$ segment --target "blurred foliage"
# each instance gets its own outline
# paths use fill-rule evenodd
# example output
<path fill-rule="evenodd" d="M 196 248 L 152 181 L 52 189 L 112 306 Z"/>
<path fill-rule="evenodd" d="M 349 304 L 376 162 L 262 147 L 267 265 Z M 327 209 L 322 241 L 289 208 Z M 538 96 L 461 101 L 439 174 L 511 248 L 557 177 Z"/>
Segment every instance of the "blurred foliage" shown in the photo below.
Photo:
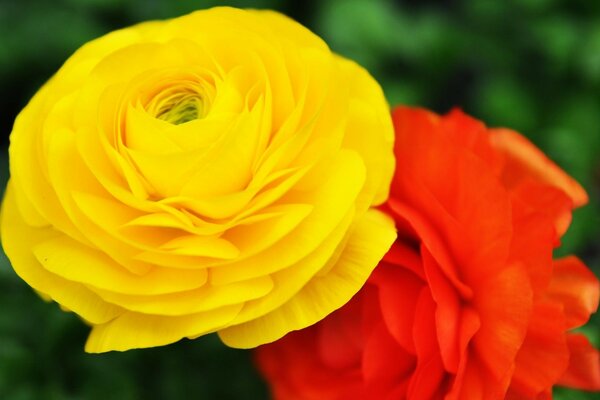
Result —
<path fill-rule="evenodd" d="M 590 194 L 591 204 L 575 213 L 574 221 L 557 254 L 577 253 L 599 274 L 600 268 L 600 57 L 600 2 L 585 0 L 457 0 L 453 1 L 329 0 L 314 1 L 272 0 L 240 1 L 195 0 L 0 0 L 0 136 L 5 149 L 14 117 L 38 88 L 78 46 L 111 30 L 145 20 L 167 18 L 219 4 L 281 10 L 318 33 L 336 51 L 361 63 L 380 81 L 391 104 L 421 105 L 443 113 L 456 106 L 494 126 L 508 126 L 525 134 L 586 187 Z M 56 305 L 42 302 L 14 273 L 4 257 L 0 262 L 0 399 L 18 400 L 41 399 L 266 399 L 266 390 L 253 370 L 248 352 L 224 348 L 215 337 L 184 341 L 164 348 L 89 356 L 82 352 L 87 329 L 74 315 L 61 312 Z M 555 398 L 561 400 L 599 398 L 590 394 L 558 389 Z M 584 331 L 600 346 L 600 319 L 597 315 Z M 2 152 L 0 175 L 3 183 L 7 177 L 6 151 Z"/>

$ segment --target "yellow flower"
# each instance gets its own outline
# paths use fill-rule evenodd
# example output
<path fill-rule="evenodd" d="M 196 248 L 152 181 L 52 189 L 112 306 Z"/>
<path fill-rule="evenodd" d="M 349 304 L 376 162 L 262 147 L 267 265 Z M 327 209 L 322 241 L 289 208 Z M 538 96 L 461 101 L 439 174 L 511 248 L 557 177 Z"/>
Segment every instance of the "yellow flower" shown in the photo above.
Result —
<path fill-rule="evenodd" d="M 217 8 L 166 21 L 144 23 L 108 34 L 81 47 L 32 99 L 16 120 L 9 149 L 11 176 L 3 206 L 1 229 L 3 245 L 16 273 L 44 297 L 54 300 L 93 326 L 85 350 L 95 352 L 156 346 L 217 331 L 227 345 L 250 348 L 313 324 L 348 301 L 358 290 L 396 237 L 392 222 L 371 207 L 385 201 L 394 166 L 392 123 L 381 89 L 362 67 L 331 53 L 325 43 L 302 26 L 275 12 Z"/>

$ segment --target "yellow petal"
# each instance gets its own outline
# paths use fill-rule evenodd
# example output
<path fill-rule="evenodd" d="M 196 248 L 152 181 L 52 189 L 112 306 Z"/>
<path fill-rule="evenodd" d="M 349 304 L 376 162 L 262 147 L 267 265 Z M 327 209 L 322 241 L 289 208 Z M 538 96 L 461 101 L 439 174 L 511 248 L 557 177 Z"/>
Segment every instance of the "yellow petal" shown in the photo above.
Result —
<path fill-rule="evenodd" d="M 319 321 L 332 312 L 344 305 L 362 286 L 372 271 L 390 247 L 396 237 L 394 223 L 390 218 L 375 210 L 369 210 L 362 218 L 358 219 L 351 232 L 345 247 L 334 267 L 326 275 L 315 277 L 285 304 L 264 316 L 249 321 L 245 323 L 220 330 L 219 335 L 225 344 L 239 348 L 250 348 L 277 340 L 289 332 L 307 327 Z"/>
<path fill-rule="evenodd" d="M 39 226 L 46 226 L 51 223 L 60 230 L 80 239 L 85 240 L 70 221 L 56 196 L 47 176 L 48 172 L 48 167 L 42 140 L 40 138 L 43 128 L 40 122 L 44 118 L 39 114 L 43 111 L 47 112 L 56 108 L 60 112 L 64 111 L 72 98 L 64 99 L 49 106 L 41 94 L 45 91 L 42 89 L 31 101 L 29 105 L 17 117 L 11 137 L 11 143 L 9 150 L 10 170 L 17 202 L 25 220 L 32 225 Z M 53 124 L 61 133 L 66 129 Z M 36 154 L 38 157 L 29 157 L 28 154 Z"/>
<path fill-rule="evenodd" d="M 336 228 L 332 231 L 328 237 L 321 241 L 318 247 L 307 256 L 285 269 L 271 275 L 275 283 L 273 290 L 266 296 L 246 303 L 239 315 L 232 321 L 232 325 L 238 325 L 265 315 L 283 305 L 299 292 L 313 277 L 318 275 L 322 269 L 328 269 L 328 262 L 334 258 L 339 251 L 339 247 L 345 243 L 346 236 L 355 216 L 353 207 L 343 218 Z"/>
<path fill-rule="evenodd" d="M 130 104 L 127 109 L 126 130 L 126 145 L 128 149 L 140 152 L 154 154 L 171 154 L 184 150 L 178 145 L 165 133 L 172 128 L 172 124 L 154 117 L 143 110 Z"/>
<path fill-rule="evenodd" d="M 239 249 L 230 241 L 225 239 L 211 236 L 187 235 L 180 236 L 160 246 L 160 249 L 174 254 L 194 256 L 198 256 L 215 258 L 230 259 L 236 258 L 240 253 Z"/>
<path fill-rule="evenodd" d="M 254 110 L 240 114 L 231 128 L 223 133 L 223 135 L 206 156 L 202 164 L 182 187 L 180 195 L 196 198 L 206 198 L 240 191 L 247 187 L 251 179 L 251 167 L 257 150 L 258 138 L 261 134 L 262 106 Z"/>
<path fill-rule="evenodd" d="M 278 271 L 288 267 L 299 261 L 315 249 L 336 227 L 353 206 L 354 201 L 363 186 L 365 170 L 362 161 L 356 153 L 349 151 L 341 151 L 337 158 L 331 161 L 331 169 L 330 176 L 323 177 L 319 189 L 311 192 L 289 194 L 288 198 L 295 203 L 314 204 L 314 209 L 296 228 L 278 242 L 266 250 L 248 258 L 233 262 L 228 265 L 222 265 L 212 271 L 211 282 L 216 285 L 226 284 Z"/>
<path fill-rule="evenodd" d="M 108 303 L 81 284 L 64 279 L 44 269 L 35 257 L 32 251 L 32 247 L 62 235 L 51 228 L 37 228 L 26 225 L 19 213 L 15 203 L 11 183 L 7 187 L 2 209 L 1 231 L 2 245 L 16 273 L 32 287 L 68 309 L 76 313 L 84 319 L 94 324 L 103 323 L 111 320 L 123 312 L 121 308 Z"/>
<path fill-rule="evenodd" d="M 254 255 L 269 248 L 288 235 L 312 212 L 315 206 L 308 204 L 285 204 L 272 209 L 280 213 L 279 217 L 271 218 L 248 225 L 242 225 L 229 229 L 223 236 L 233 243 L 239 248 L 243 257 Z"/>
<path fill-rule="evenodd" d="M 207 285 L 191 290 L 183 292 L 159 295 L 145 296 L 123 294 L 105 290 L 92 289 L 107 301 L 117 304 L 126 309 L 146 314 L 173 316 L 180 316 L 213 310 L 230 305 L 239 304 L 265 296 L 271 291 L 274 285 L 272 280 L 268 275 L 254 279 L 229 285 L 216 287 Z"/>
<path fill-rule="evenodd" d="M 395 160 L 393 152 L 394 134 L 390 111 L 382 90 L 367 71 L 352 61 L 338 57 L 337 60 L 345 76 L 352 77 L 347 79 L 350 85 L 350 99 L 347 124 L 343 147 L 359 151 L 367 167 L 367 177 L 364 189 L 359 200 L 363 207 L 382 204 L 388 198 L 391 179 L 394 172 Z M 376 136 L 367 132 L 377 132 Z"/>
<path fill-rule="evenodd" d="M 83 245 L 63 235 L 42 242 L 32 247 L 36 258 L 45 269 L 68 280 L 78 282 L 99 288 L 121 293 L 144 295 L 154 295 L 184 291 L 200 287 L 207 281 L 207 272 L 203 270 L 189 270 L 156 268 L 141 276 L 133 274 L 102 253 L 96 250 Z"/>
<path fill-rule="evenodd" d="M 161 346 L 175 342 L 185 337 L 196 337 L 200 335 L 210 333 L 229 323 L 237 314 L 241 308 L 242 304 L 223 307 L 215 310 L 184 316 L 162 316 L 150 315 L 132 312 L 127 312 L 107 323 L 94 326 L 89 336 L 84 351 L 91 353 L 98 353 L 117 350 L 122 351 L 138 348 Z"/>

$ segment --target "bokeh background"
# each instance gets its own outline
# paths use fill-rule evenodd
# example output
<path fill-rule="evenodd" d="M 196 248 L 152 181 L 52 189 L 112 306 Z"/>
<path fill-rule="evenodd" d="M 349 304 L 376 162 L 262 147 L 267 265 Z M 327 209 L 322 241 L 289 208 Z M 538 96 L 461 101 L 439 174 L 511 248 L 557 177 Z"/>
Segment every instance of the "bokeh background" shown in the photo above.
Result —
<path fill-rule="evenodd" d="M 380 81 L 391 104 L 422 105 L 443 114 L 456 105 L 493 126 L 507 126 L 524 133 L 587 188 L 592 203 L 578 212 L 558 254 L 576 253 L 600 274 L 600 1 L 585 0 L 457 0 L 453 1 L 331 0 L 308 1 L 290 0 L 224 1 L 182 0 L 0 0 L 0 183 L 2 188 L 8 176 L 6 148 L 15 116 L 41 84 L 82 44 L 109 31 L 145 20 L 168 18 L 216 5 L 277 9 L 296 19 L 324 38 L 333 50 L 361 63 Z M 44 303 L 27 285 L 18 279 L 3 256 L 0 260 L 0 400 L 62 399 L 267 399 L 267 389 L 253 370 L 249 352 L 225 348 L 214 336 L 155 349 L 98 355 L 83 354 L 83 347 L 88 329 L 72 314 L 61 312 L 57 305 Z M 556 400 L 599 399 L 593 395 L 557 389 Z M 584 331 L 600 347 L 600 317 L 596 315 Z"/>

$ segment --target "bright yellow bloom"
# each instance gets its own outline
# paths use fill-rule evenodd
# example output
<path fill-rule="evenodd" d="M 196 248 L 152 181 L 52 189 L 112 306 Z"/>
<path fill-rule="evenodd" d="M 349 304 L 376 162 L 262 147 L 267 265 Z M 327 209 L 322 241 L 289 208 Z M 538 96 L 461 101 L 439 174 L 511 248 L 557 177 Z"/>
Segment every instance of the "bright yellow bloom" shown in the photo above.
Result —
<path fill-rule="evenodd" d="M 172 20 L 146 23 L 111 33 L 81 47 L 36 95 L 17 118 L 11 137 L 10 156 L 11 178 L 4 201 L 1 228 L 3 246 L 16 272 L 37 291 L 79 315 L 93 327 L 85 350 L 97 352 L 163 345 L 217 331 L 224 342 L 234 347 L 251 347 L 278 339 L 286 333 L 313 324 L 348 301 L 356 293 L 396 237 L 392 222 L 371 207 L 386 200 L 394 165 L 392 126 L 387 104 L 377 83 L 359 66 L 331 53 L 325 43 L 305 28 L 275 12 L 215 8 Z"/>

